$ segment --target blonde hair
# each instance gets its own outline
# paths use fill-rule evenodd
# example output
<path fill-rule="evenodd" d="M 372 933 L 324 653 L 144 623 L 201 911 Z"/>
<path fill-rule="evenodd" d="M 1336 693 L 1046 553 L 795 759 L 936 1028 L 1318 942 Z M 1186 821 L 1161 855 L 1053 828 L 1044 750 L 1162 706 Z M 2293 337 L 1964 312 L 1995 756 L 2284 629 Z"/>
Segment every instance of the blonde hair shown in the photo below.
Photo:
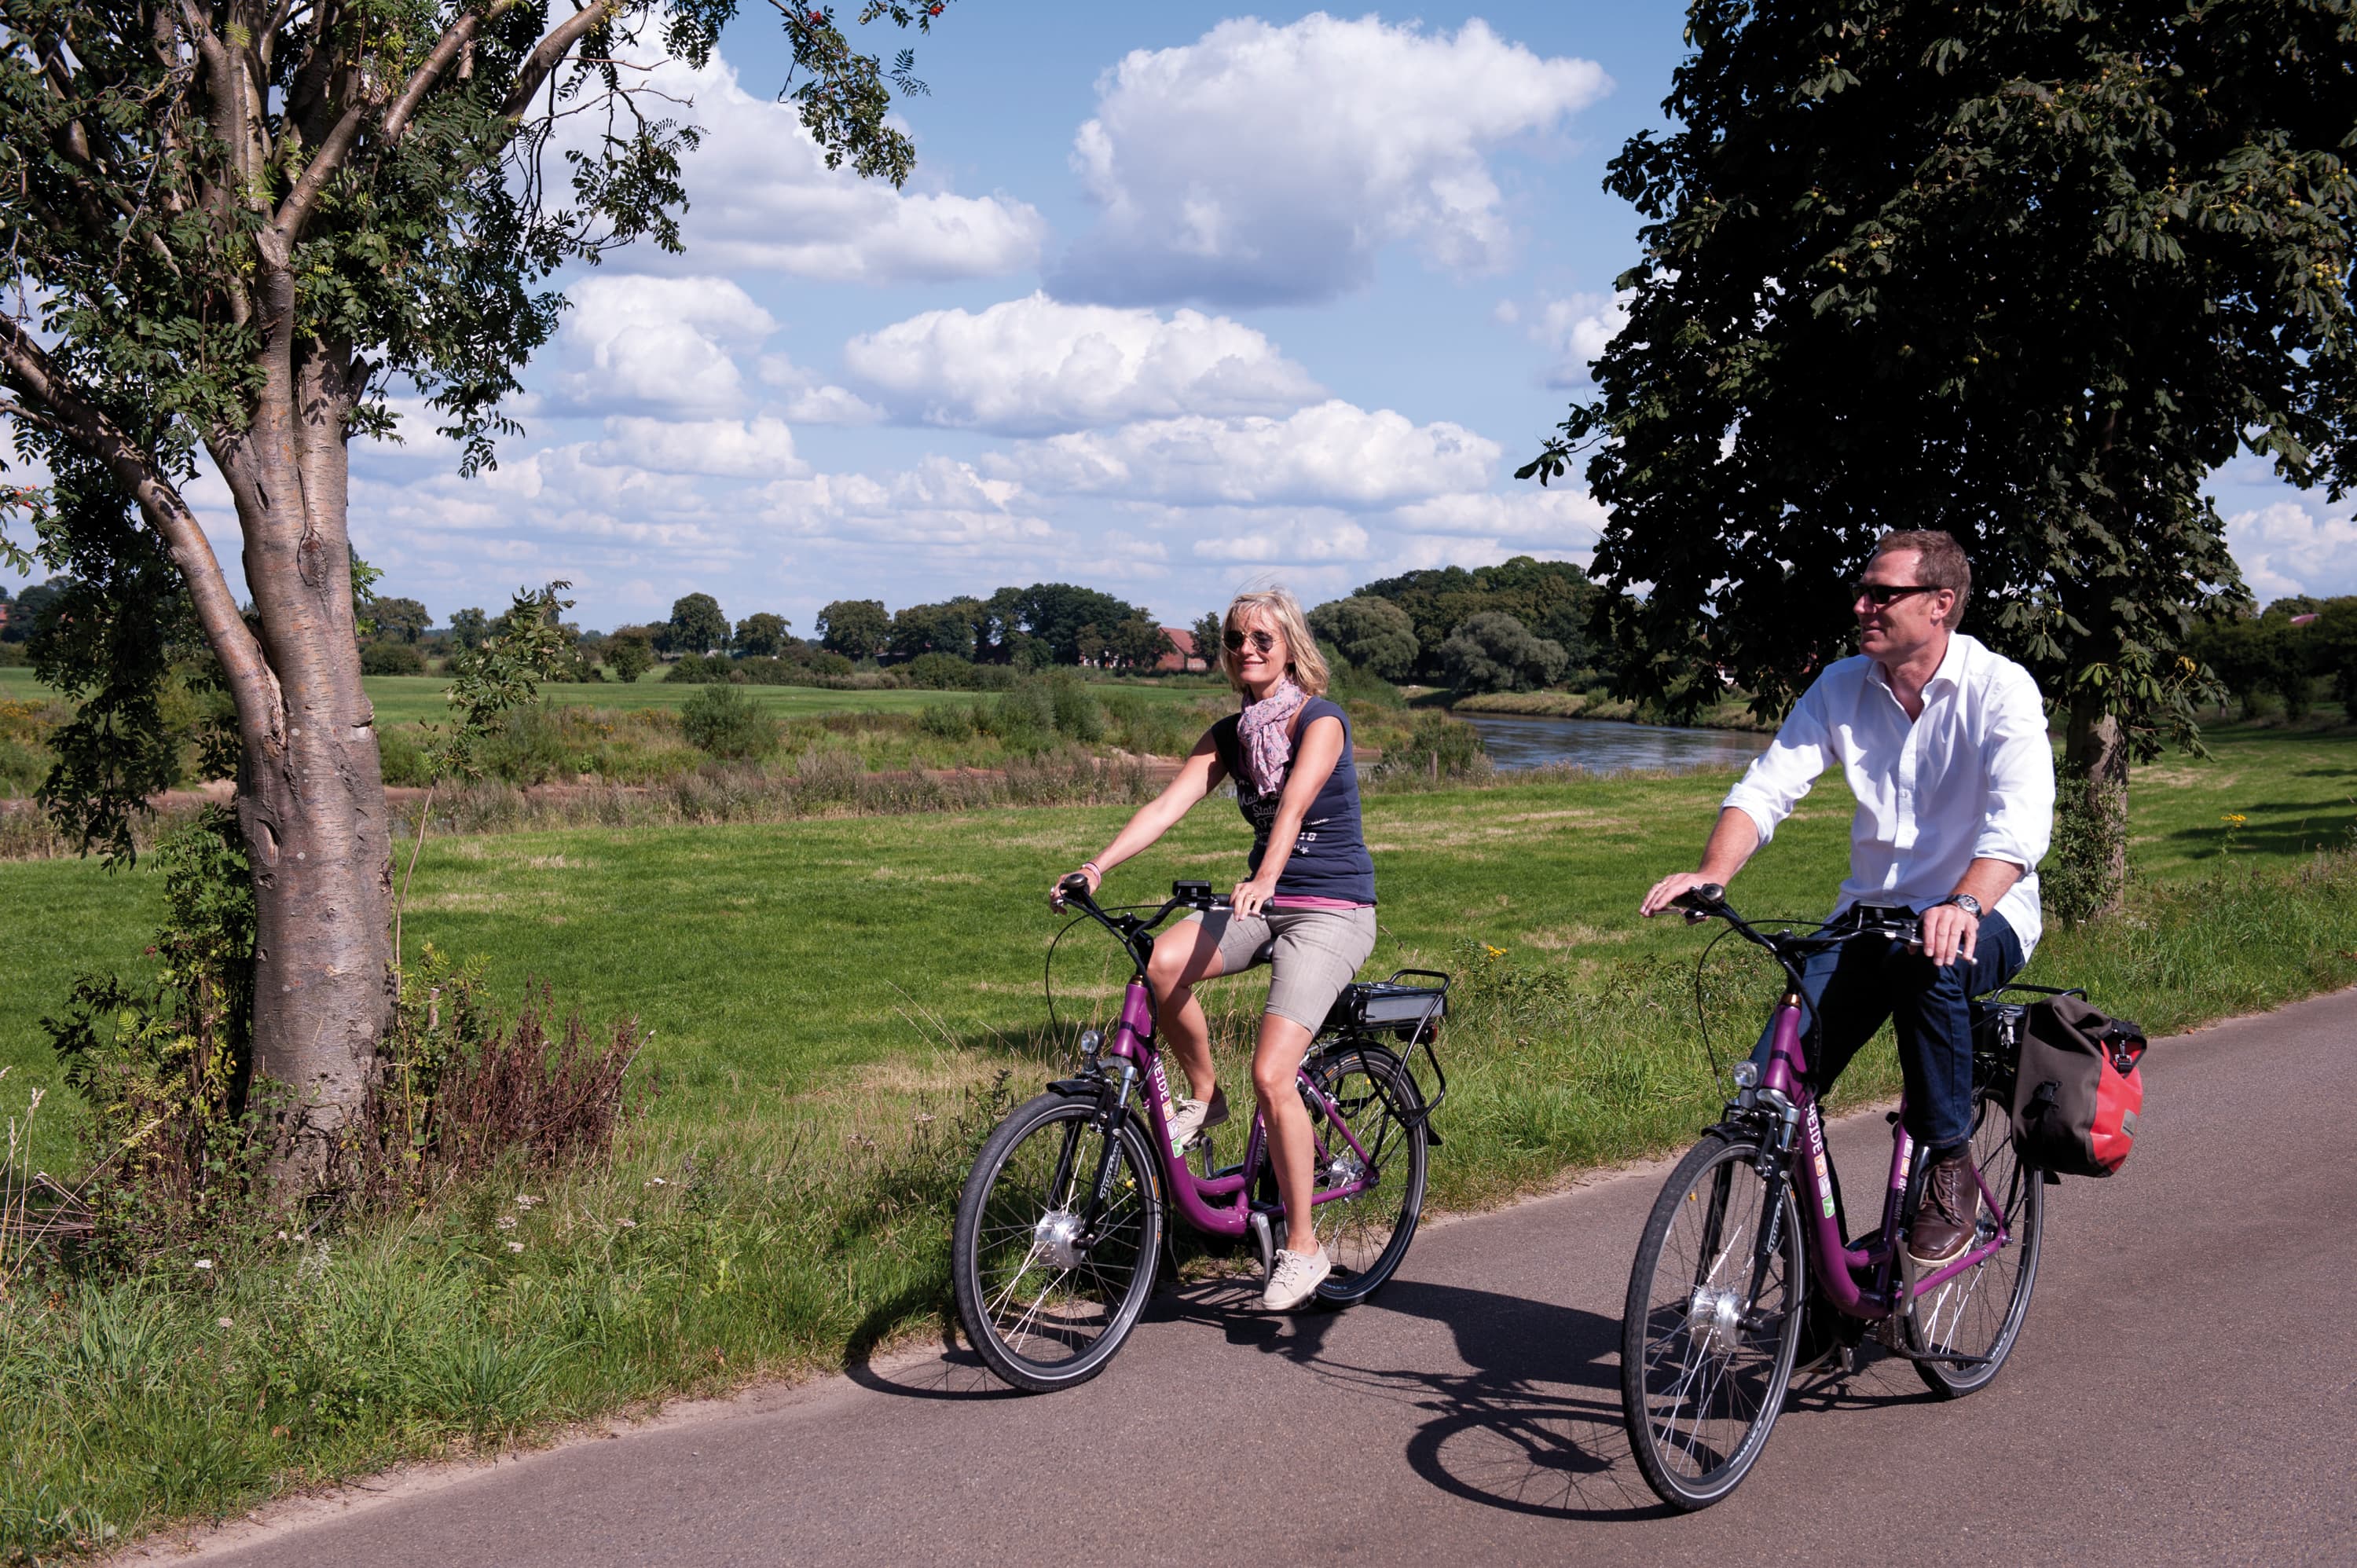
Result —
<path fill-rule="evenodd" d="M 1224 647 L 1226 634 L 1238 628 L 1241 617 L 1254 610 L 1273 621 L 1285 639 L 1288 654 L 1287 671 L 1307 694 L 1322 695 L 1330 684 L 1330 671 L 1315 641 L 1298 601 L 1286 588 L 1273 586 L 1237 594 L 1222 618 L 1222 669 L 1234 689 L 1242 693 L 1245 688 L 1240 674 L 1241 654 Z"/>

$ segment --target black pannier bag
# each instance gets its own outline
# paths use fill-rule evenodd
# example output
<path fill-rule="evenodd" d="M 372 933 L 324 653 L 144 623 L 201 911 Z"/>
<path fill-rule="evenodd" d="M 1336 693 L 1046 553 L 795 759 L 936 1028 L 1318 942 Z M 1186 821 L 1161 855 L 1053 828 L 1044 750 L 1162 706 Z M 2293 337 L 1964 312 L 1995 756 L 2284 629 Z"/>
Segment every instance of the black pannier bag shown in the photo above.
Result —
<path fill-rule="evenodd" d="M 2142 1107 L 2143 1091 L 2138 1063 L 2147 1047 L 2147 1038 L 2135 1024 L 2110 1016 L 2078 996 L 2058 995 L 2028 1006 L 2023 1023 L 2011 1112 L 2012 1137 L 2018 1156 L 2025 1165 L 2064 1176 L 2109 1176 L 2119 1169 L 2131 1152 Z"/>

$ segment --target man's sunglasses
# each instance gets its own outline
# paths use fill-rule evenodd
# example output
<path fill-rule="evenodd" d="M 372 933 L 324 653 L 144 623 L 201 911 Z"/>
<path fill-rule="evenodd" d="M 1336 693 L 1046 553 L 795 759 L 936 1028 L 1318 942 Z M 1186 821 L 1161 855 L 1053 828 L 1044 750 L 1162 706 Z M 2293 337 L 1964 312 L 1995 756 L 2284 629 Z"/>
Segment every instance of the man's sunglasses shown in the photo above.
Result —
<path fill-rule="evenodd" d="M 1268 654 L 1277 645 L 1277 636 L 1265 630 L 1255 630 L 1249 633 L 1232 628 L 1225 631 L 1223 640 L 1229 652 L 1242 652 L 1248 639 L 1260 653 Z"/>
<path fill-rule="evenodd" d="M 1856 596 L 1866 598 L 1878 607 L 1883 607 L 1900 599 L 1921 593 L 1943 591 L 1938 585 L 1910 585 L 1857 583 L 1855 586 Z"/>

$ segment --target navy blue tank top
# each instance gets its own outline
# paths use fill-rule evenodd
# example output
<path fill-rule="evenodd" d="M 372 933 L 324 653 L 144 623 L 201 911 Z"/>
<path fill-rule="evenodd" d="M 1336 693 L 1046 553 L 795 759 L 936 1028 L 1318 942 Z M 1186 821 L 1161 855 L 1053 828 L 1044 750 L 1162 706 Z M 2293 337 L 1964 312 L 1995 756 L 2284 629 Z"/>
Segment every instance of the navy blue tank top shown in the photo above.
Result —
<path fill-rule="evenodd" d="M 1338 703 L 1312 695 L 1297 715 L 1296 748 L 1314 720 L 1332 716 L 1343 725 L 1342 755 L 1306 814 L 1293 851 L 1275 889 L 1276 895 L 1329 898 L 1363 904 L 1376 903 L 1373 866 L 1362 835 L 1359 789 L 1348 716 Z M 1220 719 L 1211 731 L 1219 759 L 1235 786 L 1241 812 L 1255 835 L 1247 867 L 1257 874 L 1293 763 L 1289 758 L 1283 779 L 1265 793 L 1255 792 L 1245 766 L 1239 734 L 1241 714 Z"/>

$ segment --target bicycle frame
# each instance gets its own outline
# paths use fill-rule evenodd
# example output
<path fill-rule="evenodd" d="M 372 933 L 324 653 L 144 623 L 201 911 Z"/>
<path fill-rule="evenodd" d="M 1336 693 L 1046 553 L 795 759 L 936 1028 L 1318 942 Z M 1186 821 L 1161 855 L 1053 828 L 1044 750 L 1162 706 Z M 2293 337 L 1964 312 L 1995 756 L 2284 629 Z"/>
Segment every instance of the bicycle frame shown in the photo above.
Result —
<path fill-rule="evenodd" d="M 1087 895 L 1084 885 L 1067 884 L 1067 897 L 1121 940 L 1134 965 L 1113 1036 L 1091 1060 L 1087 1076 L 1058 1081 L 1057 1090 L 1098 1096 L 1097 1126 L 1108 1134 L 1129 1112 L 1127 1101 L 1142 1082 L 1149 1087 L 1141 1112 L 1157 1147 L 1169 1204 L 1190 1228 L 1208 1234 L 1238 1239 L 1251 1232 L 1255 1214 L 1278 1215 L 1283 1207 L 1254 1203 L 1250 1193 L 1267 1158 L 1265 1115 L 1256 1110 L 1241 1165 L 1198 1176 L 1170 1138 L 1171 1093 L 1155 1037 L 1157 1008 L 1145 972 L 1151 945 L 1143 939 L 1175 909 L 1208 900 L 1174 897 L 1151 918 L 1114 920 Z M 1317 1188 L 1312 1206 L 1352 1197 L 1368 1189 L 1380 1176 L 1372 1156 L 1359 1142 L 1337 1104 L 1309 1079 L 1306 1061 L 1296 1076 L 1296 1087 L 1321 1115 L 1365 1175 L 1336 1186 Z M 1092 1239 L 1113 1180 L 1114 1140 L 1105 1137 L 1081 1230 Z M 1330 1167 L 1335 1155 L 1321 1131 L 1319 1169 Z"/>
<path fill-rule="evenodd" d="M 1807 1080 L 1800 996 L 1788 992 L 1774 1015 L 1770 1058 L 1755 1092 L 1760 1104 L 1781 1118 L 1778 1166 L 1787 1179 L 1798 1172 L 1813 1277 L 1825 1300 L 1846 1315 L 1870 1321 L 1884 1318 L 1995 1255 L 2013 1240 L 2004 1220 L 2004 1206 L 1976 1166 L 1972 1174 L 1987 1211 L 1997 1219 L 1996 1235 L 1942 1268 L 1915 1281 L 1910 1294 L 1899 1270 L 1900 1222 L 1915 1161 L 1916 1144 L 1905 1129 L 1902 1112 L 1893 1127 L 1893 1149 L 1879 1230 L 1867 1246 L 1851 1246 L 1846 1239 L 1817 1100 Z M 1776 1240 L 1772 1222 L 1761 1242 L 1761 1259 L 1771 1256 Z"/>

